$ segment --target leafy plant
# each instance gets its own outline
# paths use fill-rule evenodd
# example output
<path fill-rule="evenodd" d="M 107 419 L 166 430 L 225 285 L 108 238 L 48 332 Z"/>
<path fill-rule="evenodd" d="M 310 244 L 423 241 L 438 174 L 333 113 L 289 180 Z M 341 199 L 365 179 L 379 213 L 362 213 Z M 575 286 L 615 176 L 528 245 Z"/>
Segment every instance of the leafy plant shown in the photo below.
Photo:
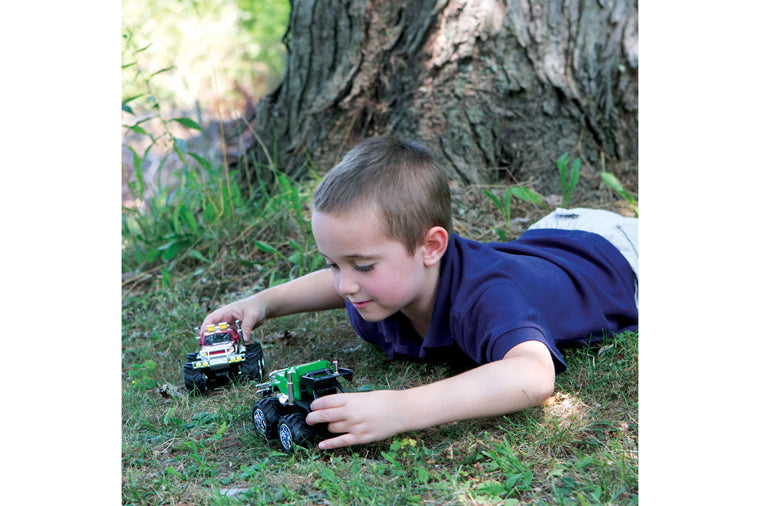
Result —
<path fill-rule="evenodd" d="M 126 258 L 125 270 L 159 262 L 165 265 L 186 255 L 200 262 L 210 261 L 198 248 L 207 237 L 208 227 L 232 216 L 241 203 L 241 192 L 236 182 L 236 174 L 230 172 L 226 166 L 214 165 L 201 155 L 190 150 L 186 142 L 173 133 L 171 126 L 175 124 L 200 132 L 204 129 L 193 119 L 185 117 L 164 118 L 159 101 L 155 98 L 151 82 L 154 76 L 170 69 L 168 67 L 149 74 L 140 68 L 138 57 L 151 46 L 137 47 L 129 30 L 124 36 L 126 44 L 125 55 L 130 61 L 123 65 L 123 69 L 130 68 L 144 89 L 144 93 L 126 98 L 122 102 L 122 110 L 129 120 L 123 125 L 126 131 L 148 138 L 147 148 L 139 151 L 129 144 L 135 180 L 129 180 L 129 188 L 134 200 L 146 208 L 123 208 L 122 225 L 124 245 L 133 253 Z M 155 188 L 150 195 L 146 192 L 147 187 L 145 165 L 152 150 L 165 145 L 171 150 L 161 155 L 155 178 Z M 165 164 L 170 155 L 176 156 L 182 167 L 172 175 L 178 180 L 170 189 L 162 176 Z M 142 118 L 136 118 L 131 103 L 142 99 L 151 104 L 149 114 Z M 148 122 L 158 126 L 157 133 L 152 133 L 145 127 Z M 164 268 L 164 274 L 168 275 L 168 269 Z"/>
<path fill-rule="evenodd" d="M 132 385 L 141 390 L 156 388 L 157 382 L 155 378 L 156 362 L 152 360 L 147 360 L 139 364 L 132 365 L 128 373 Z"/>
<path fill-rule="evenodd" d="M 601 176 L 602 182 L 614 191 L 629 204 L 631 205 L 637 218 L 638 216 L 638 202 L 635 195 L 625 190 L 620 182 L 615 175 L 610 172 L 601 171 Z"/>
<path fill-rule="evenodd" d="M 164 118 L 159 100 L 153 95 L 152 80 L 154 76 L 169 69 L 162 69 L 157 72 L 145 72 L 140 65 L 140 57 L 150 46 L 139 47 L 128 30 L 125 36 L 124 68 L 134 73 L 134 79 L 142 84 L 142 93 L 122 100 L 122 111 L 127 120 L 124 125 L 125 132 L 147 139 L 147 147 L 138 149 L 132 145 L 127 146 L 132 158 L 134 176 L 129 182 L 129 189 L 138 206 L 123 208 L 122 219 L 123 254 L 123 272 L 134 272 L 136 280 L 143 273 L 159 271 L 163 287 L 170 285 L 179 265 L 193 267 L 196 273 L 212 268 L 228 247 L 230 233 L 221 231 L 239 231 L 232 234 L 233 240 L 243 239 L 247 235 L 253 235 L 252 243 L 266 258 L 257 264 L 268 271 L 270 286 L 317 269 L 321 264 L 306 215 L 310 193 L 304 183 L 297 183 L 276 169 L 276 160 L 268 160 L 269 164 L 257 170 L 258 185 L 247 187 L 248 198 L 244 198 L 239 182 L 242 178 L 237 170 L 230 170 L 225 163 L 214 163 L 191 147 L 174 133 L 173 126 L 180 126 L 202 134 L 205 129 L 194 120 L 186 117 Z M 151 181 L 147 180 L 147 161 L 158 148 L 168 148 L 168 152 L 162 155 Z M 172 173 L 175 182 L 166 183 L 164 175 L 170 155 L 181 166 Z M 137 102 L 151 103 L 149 115 L 137 118 L 133 106 Z M 233 248 L 231 258 L 248 268 L 256 266 Z M 268 182 L 260 179 L 268 168 L 271 177 Z M 275 237 L 287 239 L 279 244 L 270 240 Z M 246 243 L 240 248 L 251 253 Z"/>
<path fill-rule="evenodd" d="M 569 153 L 565 153 L 557 160 L 556 165 L 558 169 L 562 189 L 561 204 L 562 207 L 568 207 L 575 189 L 579 180 L 581 160 L 577 157 L 573 162 L 572 166 L 568 173 Z"/>
<path fill-rule="evenodd" d="M 542 196 L 527 188 L 518 186 L 508 187 L 501 198 L 496 195 L 492 190 L 487 190 L 483 193 L 498 207 L 506 228 L 506 231 L 497 228 L 493 228 L 499 236 L 501 242 L 505 242 L 511 238 L 511 197 L 513 196 L 524 201 L 533 203 L 540 206 L 544 206 L 545 204 Z"/>
<path fill-rule="evenodd" d="M 533 474 L 529 468 L 519 460 L 505 438 L 500 444 L 495 444 L 492 450 L 483 451 L 483 455 L 490 459 L 485 465 L 486 470 L 493 470 L 502 473 L 502 479 L 498 482 L 503 489 L 502 493 L 506 493 L 507 496 L 511 496 L 518 491 L 529 491 L 533 480 Z"/>

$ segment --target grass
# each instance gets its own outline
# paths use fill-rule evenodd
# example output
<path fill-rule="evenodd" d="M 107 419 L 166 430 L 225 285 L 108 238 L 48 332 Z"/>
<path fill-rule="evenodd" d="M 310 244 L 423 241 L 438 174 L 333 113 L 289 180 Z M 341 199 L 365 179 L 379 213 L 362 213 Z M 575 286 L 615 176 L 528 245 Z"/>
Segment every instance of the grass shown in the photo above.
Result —
<path fill-rule="evenodd" d="M 390 440 L 326 453 L 310 447 L 288 456 L 254 434 L 249 412 L 257 397 L 251 384 L 231 384 L 204 396 L 188 396 L 182 386 L 182 366 L 187 352 L 195 350 L 194 328 L 212 308 L 253 292 L 270 281 L 299 275 L 291 260 L 245 244 L 254 236 L 237 235 L 223 227 L 240 224 L 234 220 L 217 222 L 215 234 L 208 233 L 208 261 L 199 263 L 188 255 L 181 260 L 154 260 L 163 268 L 171 267 L 171 282 L 160 278 L 132 278 L 125 283 L 122 316 L 122 497 L 124 504 L 463 504 L 636 504 L 638 493 L 638 333 L 626 333 L 613 337 L 601 347 L 567 350 L 568 370 L 557 378 L 555 394 L 542 406 L 512 415 L 455 423 L 397 436 Z M 336 359 L 357 373 L 350 388 L 403 388 L 433 381 L 458 372 L 452 366 L 390 361 L 383 353 L 356 338 L 343 311 L 333 311 L 309 315 L 295 315 L 268 322 L 255 335 L 262 343 L 269 369 L 317 358 Z M 280 227 L 271 227 L 259 240 L 287 249 L 289 242 L 280 237 L 297 237 L 302 227 L 295 208 L 283 204 L 287 199 L 275 201 L 286 210 Z M 273 195 L 246 203 L 251 214 L 239 217 L 240 223 L 262 223 Z M 290 190 L 307 191 L 291 181 Z"/>
<path fill-rule="evenodd" d="M 235 191 L 234 212 L 197 220 L 195 231 L 184 222 L 165 228 L 182 205 L 194 216 L 204 216 L 191 184 L 172 191 L 173 198 L 152 202 L 153 210 L 141 215 L 127 208 L 124 215 L 140 221 L 140 234 L 124 225 L 123 263 L 129 269 L 123 281 L 122 318 L 122 502 L 126 504 L 630 504 L 638 499 L 638 333 L 616 335 L 600 347 L 567 350 L 568 370 L 557 378 L 555 394 L 542 406 L 512 415 L 454 423 L 396 436 L 390 440 L 325 453 L 312 447 L 288 456 L 255 435 L 249 415 L 256 398 L 253 384 L 231 384 L 203 396 L 188 396 L 183 387 L 182 368 L 187 353 L 196 349 L 194 328 L 212 309 L 321 265 L 308 231 L 308 196 L 315 181 L 297 183 L 278 173 L 270 190 L 255 191 L 245 198 Z M 291 316 L 265 323 L 255 334 L 263 345 L 268 370 L 313 359 L 334 359 L 357 372 L 350 389 L 403 388 L 441 379 L 458 372 L 453 366 L 393 361 L 356 337 L 343 310 Z M 178 229 L 193 237 L 170 255 L 134 256 L 137 249 L 161 248 L 161 240 L 170 240 Z M 489 213 L 489 197 L 480 190 L 479 220 Z M 496 207 L 488 231 L 504 219 Z M 149 246 L 144 238 L 157 238 Z"/>
<path fill-rule="evenodd" d="M 391 440 L 326 453 L 310 447 L 290 456 L 279 453 L 278 447 L 255 436 L 249 413 L 257 397 L 251 384 L 231 384 L 204 396 L 188 396 L 181 387 L 184 355 L 195 348 L 192 328 L 206 312 L 201 296 L 175 287 L 124 300 L 123 327 L 122 439 L 123 499 L 124 504 L 260 504 L 274 502 L 285 504 L 468 504 L 472 503 L 579 504 L 629 504 L 638 501 L 637 333 L 618 334 L 602 347 L 567 351 L 568 370 L 558 377 L 555 394 L 542 406 L 513 415 L 455 423 L 397 436 Z M 450 367 L 393 361 L 355 337 L 342 311 L 335 311 L 311 315 L 291 316 L 267 323 L 257 335 L 263 344 L 269 369 L 307 359 L 334 358 L 357 372 L 351 388 L 402 388 L 432 381 L 457 372 Z"/>
<path fill-rule="evenodd" d="M 271 168 L 270 182 L 246 181 L 179 141 L 171 127 L 204 128 L 188 118 L 165 118 L 160 106 L 153 107 L 148 118 L 139 119 L 128 110 L 139 101 L 153 98 L 150 80 L 157 74 L 140 68 L 141 47 L 133 46 L 126 52 L 129 68 L 142 76 L 142 88 L 123 102 L 126 131 L 149 137 L 148 147 L 164 141 L 182 162 L 174 186 L 158 184 L 152 196 L 147 196 L 139 164 L 148 151 L 132 150 L 137 178 L 130 183 L 133 195 L 144 206 L 124 208 L 122 234 L 122 500 L 124 504 L 502 504 L 637 504 L 638 492 L 638 333 L 625 333 L 611 338 L 601 347 L 572 349 L 567 351 L 568 370 L 557 378 L 555 393 L 544 405 L 512 415 L 454 423 L 399 435 L 387 441 L 327 452 L 308 447 L 288 456 L 255 435 L 249 413 L 257 398 L 252 384 L 231 384 L 203 396 L 188 396 L 183 387 L 182 370 L 186 353 L 196 350 L 194 327 L 214 308 L 321 266 L 308 226 L 308 200 L 317 178 L 297 182 Z M 351 389 L 399 389 L 434 381 L 457 373 L 454 366 L 393 361 L 354 335 L 344 311 L 290 316 L 266 323 L 255 335 L 263 344 L 268 370 L 317 358 L 335 359 L 356 372 Z M 499 200 L 496 188 L 489 194 L 477 188 L 466 212 L 456 212 L 456 230 L 500 232 L 493 224 L 502 224 L 511 236 L 511 217 L 536 205 L 513 187 Z M 156 121 L 158 134 L 139 131 L 145 121 Z"/>
<path fill-rule="evenodd" d="M 134 250 L 147 247 L 140 237 L 161 237 L 166 224 L 142 217 L 143 236 L 125 228 L 124 265 L 130 269 L 123 283 L 122 322 L 122 501 L 127 504 L 632 504 L 638 497 L 638 333 L 615 335 L 601 347 L 567 350 L 568 370 L 557 378 L 555 393 L 544 405 L 513 415 L 448 424 L 363 446 L 326 452 L 311 447 L 288 456 L 254 434 L 249 412 L 257 399 L 253 384 L 232 384 L 202 396 L 188 396 L 183 387 L 182 368 L 187 353 L 196 349 L 194 329 L 213 308 L 299 274 L 321 262 L 308 235 L 308 195 L 313 182 L 298 184 L 279 174 L 280 185 L 268 192 L 256 192 L 236 203 L 235 212 L 207 222 L 198 219 L 195 239 L 171 256 L 135 259 Z M 343 310 L 291 316 L 265 323 L 255 334 L 263 346 L 269 370 L 314 359 L 334 359 L 357 372 L 350 389 L 405 388 L 441 379 L 457 372 L 453 366 L 393 361 L 355 336 Z M 171 200 L 155 203 L 157 216 L 171 217 L 182 204 L 193 214 L 203 211 L 189 207 L 191 197 L 178 189 Z M 488 208 L 488 197 L 482 193 L 481 209 Z"/>

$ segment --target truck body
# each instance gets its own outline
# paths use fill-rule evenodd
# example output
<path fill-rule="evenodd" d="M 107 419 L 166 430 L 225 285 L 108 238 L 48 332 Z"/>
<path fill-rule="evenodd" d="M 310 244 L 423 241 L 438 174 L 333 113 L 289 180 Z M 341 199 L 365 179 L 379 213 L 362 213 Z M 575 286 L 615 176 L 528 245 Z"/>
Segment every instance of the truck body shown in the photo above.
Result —
<path fill-rule="evenodd" d="M 306 416 L 310 411 L 310 403 L 320 397 L 346 391 L 338 379 L 343 377 L 348 381 L 352 381 L 353 373 L 350 369 L 338 368 L 337 361 L 319 360 L 274 371 L 269 374 L 269 382 L 257 385 L 257 393 L 264 397 L 253 406 L 252 420 L 257 433 L 269 439 L 279 439 L 282 449 L 287 452 L 291 452 L 294 445 L 302 445 L 315 437 L 326 432 L 326 425 L 310 427 L 305 421 Z"/>
<path fill-rule="evenodd" d="M 234 328 L 225 322 L 207 326 L 202 333 L 197 333 L 196 338 L 200 348 L 198 352 L 187 354 L 187 361 L 184 366 L 184 377 L 186 388 L 191 391 L 206 392 L 211 384 L 218 383 L 231 379 L 239 379 L 260 381 L 264 374 L 264 363 L 263 354 L 260 343 L 254 342 L 246 346 L 243 341 L 240 322 L 236 320 Z"/>

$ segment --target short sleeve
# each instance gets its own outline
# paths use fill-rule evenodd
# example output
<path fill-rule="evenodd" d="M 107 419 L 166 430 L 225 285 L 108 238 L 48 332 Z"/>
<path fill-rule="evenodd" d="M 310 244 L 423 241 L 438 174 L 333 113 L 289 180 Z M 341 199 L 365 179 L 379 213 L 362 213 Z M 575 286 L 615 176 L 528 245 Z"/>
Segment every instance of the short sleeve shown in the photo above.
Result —
<path fill-rule="evenodd" d="M 545 335 L 541 329 L 534 327 L 517 328 L 491 338 L 487 345 L 487 357 L 489 362 L 497 361 L 503 358 L 507 352 L 520 343 L 528 341 L 539 341 L 546 345 L 552 356 L 556 373 L 558 374 L 566 370 L 566 364 L 562 355 L 557 348 L 553 340 Z"/>

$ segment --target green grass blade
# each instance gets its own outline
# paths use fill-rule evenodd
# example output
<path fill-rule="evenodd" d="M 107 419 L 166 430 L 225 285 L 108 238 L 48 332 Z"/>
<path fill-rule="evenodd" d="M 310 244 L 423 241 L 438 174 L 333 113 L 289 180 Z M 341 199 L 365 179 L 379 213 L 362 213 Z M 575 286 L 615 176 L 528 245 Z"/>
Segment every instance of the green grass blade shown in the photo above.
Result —
<path fill-rule="evenodd" d="M 178 118 L 174 118 L 170 121 L 178 123 L 187 128 L 197 130 L 203 132 L 204 129 L 198 123 L 191 119 L 186 117 L 180 117 Z"/>
<path fill-rule="evenodd" d="M 192 211 L 186 206 L 183 203 L 180 207 L 180 214 L 183 222 L 188 226 L 195 236 L 200 236 L 200 229 L 197 221 Z"/>
<path fill-rule="evenodd" d="M 581 160 L 578 158 L 576 158 L 571 169 L 570 178 L 569 188 L 568 203 L 577 185 L 579 180 L 580 172 Z"/>
<path fill-rule="evenodd" d="M 128 104 L 132 101 L 143 96 L 142 94 L 138 94 L 140 95 L 133 96 L 126 99 L 122 101 L 122 111 L 126 112 L 130 114 L 135 115 L 134 111 L 131 108 Z"/>
<path fill-rule="evenodd" d="M 136 55 L 147 50 L 148 49 L 154 44 L 152 43 L 150 43 L 145 46 L 134 51 L 135 56 Z"/>
<path fill-rule="evenodd" d="M 257 248 L 266 253 L 273 254 L 279 256 L 281 255 L 279 251 L 277 249 L 270 245 L 266 243 L 257 240 L 253 241 Z"/>
<path fill-rule="evenodd" d="M 638 203 L 635 195 L 625 190 L 621 182 L 617 179 L 615 175 L 609 172 L 602 171 L 601 176 L 602 182 L 609 187 L 633 207 L 634 213 L 638 218 Z"/>
<path fill-rule="evenodd" d="M 504 218 L 507 226 L 508 234 L 510 230 L 511 212 L 511 195 L 512 193 L 510 188 L 505 193 L 503 198 L 504 204 Z"/>
<path fill-rule="evenodd" d="M 624 190 L 622 185 L 615 175 L 609 172 L 602 171 L 601 176 L 602 182 L 615 191 L 619 193 L 623 192 Z"/>
<path fill-rule="evenodd" d="M 144 198 L 145 184 L 144 177 L 143 164 L 144 158 L 139 155 L 130 145 L 128 148 L 133 154 L 133 164 L 134 174 L 137 184 L 136 196 L 133 191 L 133 197 L 143 200 Z M 147 149 L 145 155 L 147 155 Z"/>
<path fill-rule="evenodd" d="M 134 124 L 136 125 L 124 125 L 124 127 L 129 129 L 138 134 L 149 136 L 150 136 L 150 134 L 138 124 Z"/>
<path fill-rule="evenodd" d="M 484 193 L 496 206 L 502 215 L 504 214 L 504 206 L 497 196 L 490 190 L 485 190 Z"/>
<path fill-rule="evenodd" d="M 195 249 L 193 249 L 188 252 L 188 256 L 195 259 L 205 263 L 210 263 L 212 262 Z"/>
<path fill-rule="evenodd" d="M 539 205 L 543 205 L 544 201 L 543 197 L 539 194 L 533 191 L 528 188 L 515 186 L 511 188 L 512 195 L 521 200 Z"/>
<path fill-rule="evenodd" d="M 563 202 L 566 194 L 567 186 L 567 182 L 566 178 L 567 174 L 567 165 L 569 158 L 569 154 L 566 152 L 557 160 L 556 165 L 558 169 L 561 185 L 562 190 Z"/>
<path fill-rule="evenodd" d="M 175 233 L 180 234 L 183 232 L 183 228 L 180 216 L 182 206 L 178 206 L 173 209 L 172 215 L 172 222 Z"/>
<path fill-rule="evenodd" d="M 202 169 L 210 173 L 215 172 L 210 162 L 205 158 L 193 152 L 187 153 L 194 159 L 198 162 Z"/>
<path fill-rule="evenodd" d="M 148 80 L 157 75 L 171 70 L 175 67 L 172 66 L 170 66 L 161 69 L 149 75 Z"/>

